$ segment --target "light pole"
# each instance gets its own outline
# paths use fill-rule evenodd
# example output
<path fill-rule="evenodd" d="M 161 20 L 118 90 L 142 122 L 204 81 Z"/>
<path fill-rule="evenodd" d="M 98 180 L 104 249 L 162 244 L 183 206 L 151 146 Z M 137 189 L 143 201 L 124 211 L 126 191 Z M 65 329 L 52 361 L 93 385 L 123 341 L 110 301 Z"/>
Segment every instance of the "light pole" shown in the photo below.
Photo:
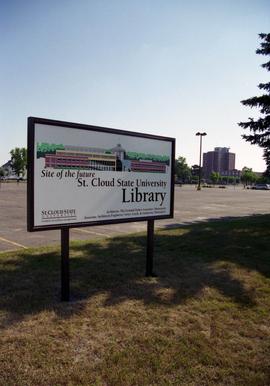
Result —
<path fill-rule="evenodd" d="M 196 136 L 200 136 L 200 148 L 199 165 L 199 178 L 197 190 L 201 190 L 201 162 L 202 146 L 202 137 L 207 135 L 208 134 L 204 132 L 202 133 L 198 132 L 197 131 Z"/>

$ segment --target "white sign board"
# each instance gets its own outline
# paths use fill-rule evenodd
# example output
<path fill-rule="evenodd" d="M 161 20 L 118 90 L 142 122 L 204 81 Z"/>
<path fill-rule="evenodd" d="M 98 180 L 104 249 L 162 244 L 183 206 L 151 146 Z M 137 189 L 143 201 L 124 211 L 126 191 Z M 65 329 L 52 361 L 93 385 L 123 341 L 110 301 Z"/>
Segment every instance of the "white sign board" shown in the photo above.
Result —
<path fill-rule="evenodd" d="M 175 142 L 173 138 L 162 137 L 125 131 L 36 118 L 28 118 L 28 231 L 57 228 L 67 226 L 71 227 L 153 219 L 160 219 L 173 217 L 173 171 Z"/>

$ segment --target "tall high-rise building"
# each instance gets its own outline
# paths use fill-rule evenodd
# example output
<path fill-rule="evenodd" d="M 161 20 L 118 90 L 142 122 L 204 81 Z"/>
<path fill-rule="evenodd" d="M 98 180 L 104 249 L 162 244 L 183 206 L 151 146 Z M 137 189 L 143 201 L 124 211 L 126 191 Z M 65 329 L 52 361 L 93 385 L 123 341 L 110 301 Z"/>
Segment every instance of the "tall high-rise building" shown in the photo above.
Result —
<path fill-rule="evenodd" d="M 209 178 L 212 172 L 217 172 L 223 175 L 230 175 L 233 170 L 235 170 L 235 153 L 229 152 L 230 148 L 224 147 L 215 147 L 214 150 L 203 154 L 203 174 L 205 178 Z"/>

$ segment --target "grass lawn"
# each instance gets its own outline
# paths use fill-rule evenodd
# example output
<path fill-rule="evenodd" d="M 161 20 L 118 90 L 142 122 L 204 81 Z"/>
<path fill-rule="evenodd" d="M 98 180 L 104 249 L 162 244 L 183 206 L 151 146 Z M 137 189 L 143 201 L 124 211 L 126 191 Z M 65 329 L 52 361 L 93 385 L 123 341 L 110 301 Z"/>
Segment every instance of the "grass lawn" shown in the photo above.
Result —
<path fill-rule="evenodd" d="M 270 215 L 194 224 L 173 229 L 168 228 L 156 232 L 154 265 L 158 278 L 145 278 L 145 234 L 139 234 L 89 242 L 71 242 L 71 286 L 72 302 L 60 303 L 60 249 L 51 247 L 0 254 L 0 386 L 75 385 L 133 386 L 154 385 L 270 385 Z"/>

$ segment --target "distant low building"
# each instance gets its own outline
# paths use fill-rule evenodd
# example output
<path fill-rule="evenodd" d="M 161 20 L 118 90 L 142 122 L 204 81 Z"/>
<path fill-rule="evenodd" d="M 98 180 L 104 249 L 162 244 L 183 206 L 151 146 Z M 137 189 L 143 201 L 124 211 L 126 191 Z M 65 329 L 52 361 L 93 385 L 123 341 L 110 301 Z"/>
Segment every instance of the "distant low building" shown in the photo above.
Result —
<path fill-rule="evenodd" d="M 225 171 L 220 172 L 220 175 L 223 177 L 233 177 L 240 178 L 242 173 L 242 171 L 235 169 L 231 170 Z"/>
<path fill-rule="evenodd" d="M 27 179 L 27 170 L 25 169 L 23 173 L 21 173 L 18 177 L 17 175 L 13 169 L 11 159 L 1 166 L 1 168 L 4 172 L 4 177 L 10 179 L 16 179 L 20 178 Z"/>
<path fill-rule="evenodd" d="M 262 172 L 254 172 L 257 178 L 259 178 L 263 177 L 264 173 Z"/>
<path fill-rule="evenodd" d="M 16 176 L 14 170 L 13 172 L 11 160 L 9 160 L 9 161 L 2 165 L 1 168 L 3 169 L 5 176 L 9 177 L 14 176 Z"/>

